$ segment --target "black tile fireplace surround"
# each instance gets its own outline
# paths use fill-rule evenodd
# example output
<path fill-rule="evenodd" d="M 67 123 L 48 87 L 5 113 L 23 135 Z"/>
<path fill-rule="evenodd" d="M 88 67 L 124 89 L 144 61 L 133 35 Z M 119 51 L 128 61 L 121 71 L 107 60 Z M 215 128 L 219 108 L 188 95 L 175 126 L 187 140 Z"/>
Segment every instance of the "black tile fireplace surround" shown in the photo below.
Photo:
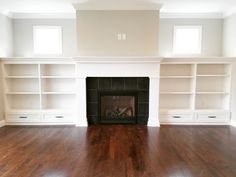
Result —
<path fill-rule="evenodd" d="M 87 107 L 87 120 L 89 125 L 100 124 L 134 124 L 147 125 L 149 114 L 148 116 L 149 110 L 149 78 L 147 77 L 86 77 Z M 118 97 L 119 99 L 125 96 L 129 97 L 134 96 L 133 107 L 135 107 L 133 111 L 127 107 L 128 113 L 133 112 L 132 116 L 128 118 L 121 117 L 106 119 L 104 119 L 101 109 L 101 100 L 102 96 L 110 96 L 115 99 Z M 118 108 L 123 110 L 126 108 Z"/>

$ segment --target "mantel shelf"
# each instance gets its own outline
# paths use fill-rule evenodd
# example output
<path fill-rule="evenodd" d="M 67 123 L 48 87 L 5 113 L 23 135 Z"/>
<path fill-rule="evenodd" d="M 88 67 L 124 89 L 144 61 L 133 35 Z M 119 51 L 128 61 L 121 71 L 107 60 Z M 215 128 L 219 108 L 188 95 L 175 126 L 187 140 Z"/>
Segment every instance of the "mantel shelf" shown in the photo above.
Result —
<path fill-rule="evenodd" d="M 41 93 L 39 92 L 8 92 L 5 94 L 12 95 L 37 95 Z"/>
<path fill-rule="evenodd" d="M 197 75 L 197 77 L 230 77 L 230 75 L 218 74 L 220 75 L 215 74 L 217 75 Z"/>
<path fill-rule="evenodd" d="M 38 76 L 5 76 L 5 78 L 10 79 L 37 79 L 40 77 Z"/>
<path fill-rule="evenodd" d="M 159 63 L 163 59 L 162 57 L 150 56 L 129 56 L 131 57 L 125 56 L 100 56 L 98 57 L 83 56 L 79 57 L 73 57 L 74 61 L 75 61 L 79 63 Z"/>
<path fill-rule="evenodd" d="M 72 79 L 76 77 L 74 76 L 41 76 L 41 78 L 46 79 Z"/>
<path fill-rule="evenodd" d="M 159 78 L 164 79 L 190 79 L 195 77 L 193 76 L 162 76 Z"/>
<path fill-rule="evenodd" d="M 42 92 L 42 94 L 48 95 L 46 94 L 50 95 L 48 94 L 55 95 L 72 95 L 77 93 L 74 92 Z"/>
<path fill-rule="evenodd" d="M 207 91 L 209 92 L 196 92 L 196 94 L 225 94 L 226 95 L 230 93 L 226 92 L 213 92 Z"/>
<path fill-rule="evenodd" d="M 190 95 L 194 93 L 191 92 L 161 92 L 159 93 L 164 95 L 169 94 L 175 94 L 186 95 Z"/>

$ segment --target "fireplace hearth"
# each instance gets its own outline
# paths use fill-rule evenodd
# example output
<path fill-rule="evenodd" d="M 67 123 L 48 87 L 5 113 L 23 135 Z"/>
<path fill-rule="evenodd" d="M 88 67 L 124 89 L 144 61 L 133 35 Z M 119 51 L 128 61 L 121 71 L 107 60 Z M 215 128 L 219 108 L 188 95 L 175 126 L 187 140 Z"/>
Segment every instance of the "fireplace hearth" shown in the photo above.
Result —
<path fill-rule="evenodd" d="M 87 102 L 87 120 L 89 125 L 96 124 L 136 124 L 147 125 L 149 114 L 149 77 L 87 77 L 86 80 Z"/>

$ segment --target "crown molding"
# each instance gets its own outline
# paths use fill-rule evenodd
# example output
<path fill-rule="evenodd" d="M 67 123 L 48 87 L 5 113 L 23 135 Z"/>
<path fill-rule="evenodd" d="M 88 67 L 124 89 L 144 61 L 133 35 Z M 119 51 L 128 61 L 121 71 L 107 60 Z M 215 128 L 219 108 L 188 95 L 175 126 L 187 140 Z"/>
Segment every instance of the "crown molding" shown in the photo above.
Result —
<path fill-rule="evenodd" d="M 10 18 L 12 18 L 12 13 L 5 9 L 1 8 L 0 9 L 0 14 L 1 14 Z"/>
<path fill-rule="evenodd" d="M 188 19 L 220 19 L 227 18 L 227 17 L 236 13 L 236 5 L 223 13 L 184 13 L 160 12 L 160 18 L 163 19 L 179 19 L 183 18 Z M 5 9 L 0 8 L 0 14 L 2 14 L 10 18 L 17 19 L 76 19 L 76 13 L 12 13 Z M 78 4 L 74 4 L 74 8 L 77 10 L 157 10 L 161 8 L 161 5 L 156 4 L 156 6 L 144 6 L 142 7 L 136 6 L 131 9 L 127 7 L 121 8 L 123 7 L 111 8 L 96 8 L 81 6 Z"/>
<path fill-rule="evenodd" d="M 75 19 L 76 17 L 76 13 L 12 13 L 12 18 L 15 19 Z"/>
<path fill-rule="evenodd" d="M 162 4 L 156 3 L 148 3 L 140 1 L 137 1 L 134 5 L 133 1 L 127 0 L 120 0 L 119 3 L 105 3 L 107 4 L 100 3 L 96 3 L 92 2 L 88 3 L 74 3 L 73 5 L 74 9 L 79 10 L 160 10 L 162 6 Z"/>
<path fill-rule="evenodd" d="M 236 13 L 236 6 L 233 6 L 233 7 L 227 10 L 223 13 L 223 17 L 226 18 Z"/>
<path fill-rule="evenodd" d="M 222 19 L 223 17 L 222 13 L 174 13 L 160 12 L 160 18 L 163 19 L 169 19 L 167 18 L 174 19 L 186 18 L 189 19 Z"/>

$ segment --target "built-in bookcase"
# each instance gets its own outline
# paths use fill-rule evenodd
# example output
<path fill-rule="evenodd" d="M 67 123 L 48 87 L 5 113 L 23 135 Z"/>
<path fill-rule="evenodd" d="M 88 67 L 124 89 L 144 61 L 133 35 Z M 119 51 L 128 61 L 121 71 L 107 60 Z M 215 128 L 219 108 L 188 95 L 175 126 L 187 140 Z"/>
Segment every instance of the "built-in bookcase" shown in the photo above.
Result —
<path fill-rule="evenodd" d="M 39 69 L 39 65 L 37 64 L 4 64 L 4 75 L 5 79 L 4 79 L 6 107 L 8 111 L 19 110 L 40 110 L 40 86 Z"/>
<path fill-rule="evenodd" d="M 49 64 L 38 64 L 7 63 L 3 63 L 5 93 L 6 111 L 7 113 L 24 112 L 37 112 L 41 113 L 52 112 L 63 112 L 64 110 L 73 112 L 76 99 L 76 91 L 75 68 L 75 64 L 70 64 L 66 63 L 56 64 L 49 63 Z M 19 117 L 25 117 L 24 115 Z"/>
<path fill-rule="evenodd" d="M 169 64 L 161 64 L 160 77 L 160 109 L 163 110 L 170 109 L 168 110 L 177 109 L 195 110 L 208 109 L 225 110 L 229 110 L 230 93 L 231 71 L 231 64 L 206 64 L 202 63 L 198 64 L 180 64 L 176 63 L 172 64 L 168 63 Z"/>
<path fill-rule="evenodd" d="M 73 64 L 41 64 L 40 70 L 41 68 L 41 73 L 40 73 L 42 78 L 74 78 L 75 76 L 75 65 Z"/>
<path fill-rule="evenodd" d="M 42 109 L 45 110 L 73 110 L 75 103 L 76 98 L 75 93 L 76 95 L 75 72 L 75 65 L 73 64 L 42 64 L 40 68 L 41 85 L 42 101 Z"/>
<path fill-rule="evenodd" d="M 195 65 L 191 64 L 161 64 L 160 75 L 160 109 L 163 110 L 167 110 L 172 109 L 191 110 L 193 106 L 193 101 L 194 83 L 193 85 L 194 79 L 194 73 Z"/>
<path fill-rule="evenodd" d="M 43 94 L 42 97 L 42 109 L 46 111 L 60 110 L 61 111 L 72 111 L 74 110 L 75 100 L 75 95 L 73 94 Z"/>
<path fill-rule="evenodd" d="M 231 75 L 232 59 L 222 58 L 200 59 L 196 58 L 184 59 L 168 58 L 160 63 L 160 84 L 158 81 L 154 84 L 159 84 L 159 119 L 160 123 L 173 123 L 216 124 L 228 123 L 230 119 Z M 7 60 L 2 63 L 4 80 L 3 78 L 6 119 L 6 122 L 10 124 L 25 123 L 66 123 L 73 124 L 76 110 L 76 106 L 83 97 L 78 98 L 77 90 L 80 86 L 79 79 L 76 79 L 76 63 L 68 60 L 44 60 L 40 59 L 22 60 L 15 59 L 11 60 Z M 151 94 L 155 90 L 150 90 Z"/>
<path fill-rule="evenodd" d="M 37 64 L 6 64 L 4 65 L 5 77 L 8 78 L 38 78 L 39 74 L 39 65 Z"/>
<path fill-rule="evenodd" d="M 229 64 L 198 64 L 197 67 L 197 72 L 196 77 L 197 75 L 196 84 L 196 104 L 195 108 L 198 110 L 205 109 L 225 110 L 229 110 L 230 96 L 231 69 L 231 65 Z"/>
<path fill-rule="evenodd" d="M 231 76 L 231 63 L 203 63 L 192 62 L 182 64 L 177 62 L 170 62 L 161 64 L 160 71 L 160 117 L 159 119 L 161 123 L 221 123 L 225 123 L 229 122 L 230 114 L 230 98 Z"/>

